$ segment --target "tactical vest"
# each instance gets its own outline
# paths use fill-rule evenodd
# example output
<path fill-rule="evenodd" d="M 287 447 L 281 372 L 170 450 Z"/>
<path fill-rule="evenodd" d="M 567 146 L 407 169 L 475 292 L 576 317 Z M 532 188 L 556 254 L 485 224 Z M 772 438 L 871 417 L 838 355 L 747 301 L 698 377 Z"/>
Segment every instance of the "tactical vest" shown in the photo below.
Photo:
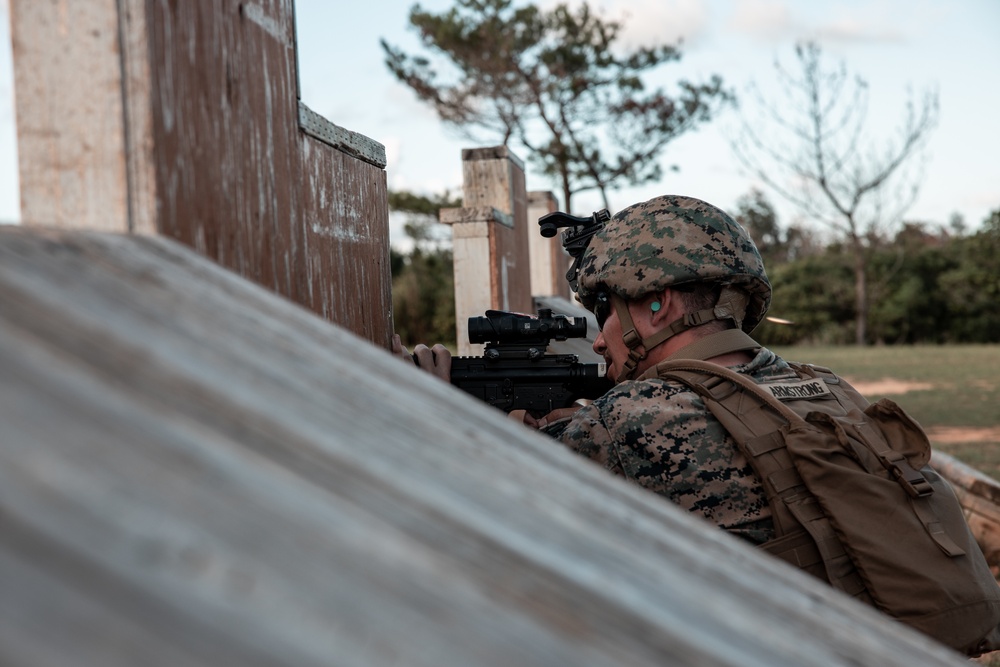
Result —
<path fill-rule="evenodd" d="M 762 482 L 771 510 L 777 536 L 761 548 L 959 651 L 972 656 L 1000 648 L 1000 590 L 966 522 L 960 504 L 948 483 L 929 467 L 930 444 L 923 430 L 896 404 L 886 398 L 872 404 L 830 370 L 816 366 L 791 364 L 799 380 L 763 384 L 716 364 L 684 358 L 665 360 L 644 375 L 683 383 L 697 393 L 737 443 Z M 710 359 L 712 346 L 701 344 L 702 353 Z"/>

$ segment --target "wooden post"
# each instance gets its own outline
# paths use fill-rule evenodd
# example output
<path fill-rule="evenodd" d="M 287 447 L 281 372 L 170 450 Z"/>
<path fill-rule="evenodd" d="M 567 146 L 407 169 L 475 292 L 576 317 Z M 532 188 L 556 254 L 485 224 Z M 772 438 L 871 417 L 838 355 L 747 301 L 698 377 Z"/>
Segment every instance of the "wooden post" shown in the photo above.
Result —
<path fill-rule="evenodd" d="M 488 308 L 530 313 L 532 308 L 529 260 L 527 200 L 523 162 L 505 146 L 488 148 L 463 150 L 463 208 L 441 210 L 441 222 L 452 225 L 456 308 L 456 331 L 459 355 L 477 354 L 481 347 L 468 343 L 468 318 L 483 315 Z"/>
<path fill-rule="evenodd" d="M 226 267 L 306 307 L 378 345 L 388 346 L 392 330 L 385 150 L 379 143 L 330 123 L 299 102 L 293 0 L 258 2 L 179 0 L 170 3 L 139 0 L 12 0 L 10 8 L 15 79 L 23 224 L 161 235 L 179 240 Z"/>
<path fill-rule="evenodd" d="M 931 463 L 933 468 L 951 484 L 963 508 L 966 519 L 988 563 L 996 576 L 1000 576 L 1000 482 L 950 456 L 938 450 L 934 450 Z"/>
<path fill-rule="evenodd" d="M 553 193 L 549 191 L 530 191 L 528 195 L 528 233 L 531 273 L 531 292 L 534 297 L 549 296 L 558 296 L 569 299 L 572 294 L 565 276 L 570 264 L 570 256 L 562 247 L 560 237 L 546 238 L 539 233 L 538 218 L 558 210 L 558 203 Z"/>

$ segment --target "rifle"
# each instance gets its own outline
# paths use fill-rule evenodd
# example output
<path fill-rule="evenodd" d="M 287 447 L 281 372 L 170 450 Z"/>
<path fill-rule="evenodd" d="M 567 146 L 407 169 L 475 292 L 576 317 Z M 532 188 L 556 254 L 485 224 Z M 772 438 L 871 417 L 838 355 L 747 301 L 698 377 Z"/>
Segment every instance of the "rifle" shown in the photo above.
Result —
<path fill-rule="evenodd" d="M 506 412 L 523 408 L 537 418 L 557 408 L 570 407 L 578 399 L 593 399 L 602 395 L 614 385 L 605 375 L 605 363 L 581 363 L 576 354 L 545 354 L 551 340 L 561 341 L 586 336 L 587 322 L 585 318 L 553 315 L 551 309 L 539 309 L 537 317 L 504 311 L 490 310 L 482 317 L 469 318 L 468 326 L 470 343 L 486 343 L 483 357 L 452 357 L 451 381 L 453 385 Z"/>

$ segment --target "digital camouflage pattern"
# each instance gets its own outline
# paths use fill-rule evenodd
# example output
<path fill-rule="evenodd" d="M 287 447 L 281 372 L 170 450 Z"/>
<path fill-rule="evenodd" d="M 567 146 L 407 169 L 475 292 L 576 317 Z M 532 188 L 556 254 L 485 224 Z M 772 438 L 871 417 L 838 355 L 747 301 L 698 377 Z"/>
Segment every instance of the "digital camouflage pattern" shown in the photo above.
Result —
<path fill-rule="evenodd" d="M 588 309 L 592 309 L 597 292 L 605 287 L 628 301 L 644 295 L 677 285 L 696 282 L 712 282 L 739 285 L 751 296 L 742 327 L 748 333 L 761 321 L 770 303 L 771 289 L 760 255 L 748 233 L 724 211 L 703 201 L 689 197 L 666 195 L 628 207 L 614 215 L 602 231 L 594 236 L 581 263 L 579 278 L 579 298 Z"/>
<path fill-rule="evenodd" d="M 620 383 L 605 395 L 580 410 L 567 422 L 557 422 L 544 430 L 572 449 L 622 476 L 694 513 L 701 515 L 718 526 L 754 544 L 762 544 L 775 536 L 769 507 L 762 487 L 749 463 L 725 429 L 710 412 L 700 397 L 683 384 L 655 378 Z M 763 348 L 751 362 L 733 369 L 759 381 L 792 380 L 799 379 L 785 361 Z"/>

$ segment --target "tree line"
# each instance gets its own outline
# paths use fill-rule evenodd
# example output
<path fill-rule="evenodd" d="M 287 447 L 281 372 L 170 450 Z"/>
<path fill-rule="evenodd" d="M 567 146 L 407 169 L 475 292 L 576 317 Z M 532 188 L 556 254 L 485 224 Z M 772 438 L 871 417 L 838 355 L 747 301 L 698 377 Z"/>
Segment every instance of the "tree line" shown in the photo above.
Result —
<path fill-rule="evenodd" d="M 461 201 L 447 192 L 435 197 L 390 191 L 388 196 L 390 212 L 405 217 L 403 229 L 412 247 L 405 252 L 392 247 L 390 253 L 394 330 L 410 348 L 417 343 L 442 343 L 454 349 L 456 345 L 455 301 L 453 271 L 453 259 L 450 238 L 438 233 L 443 225 L 437 224 L 440 209 L 461 206 Z"/>
<path fill-rule="evenodd" d="M 904 223 L 892 237 L 868 238 L 868 303 L 867 326 L 871 342 L 881 344 L 1000 343 L 1000 208 L 996 209 L 974 233 L 965 233 L 958 224 L 950 228 L 912 222 Z M 809 241 L 807 231 L 790 228 L 768 238 L 748 223 L 743 207 L 737 207 L 737 219 L 748 228 L 761 249 L 773 288 L 771 315 L 753 334 L 764 345 L 805 344 L 852 344 L 856 342 L 855 247 L 840 240 L 823 246 Z"/>
<path fill-rule="evenodd" d="M 868 238 L 869 266 L 869 301 L 868 328 L 874 344 L 1000 343 L 1000 207 L 975 232 L 968 232 L 957 222 L 949 227 L 907 222 L 892 237 Z M 764 258 L 774 292 L 769 317 L 753 334 L 764 345 L 825 344 L 855 344 L 854 245 L 840 241 L 822 244 L 810 230 L 796 226 L 782 227 L 764 193 L 752 191 L 733 207 L 734 217 L 749 231 Z M 451 245 L 434 234 L 437 207 L 459 204 L 447 195 L 438 199 L 394 193 L 390 198 L 396 212 L 408 216 L 405 230 L 413 245 L 407 253 L 392 249 L 394 323 L 405 343 L 440 342 L 455 346 L 455 311 Z"/>

